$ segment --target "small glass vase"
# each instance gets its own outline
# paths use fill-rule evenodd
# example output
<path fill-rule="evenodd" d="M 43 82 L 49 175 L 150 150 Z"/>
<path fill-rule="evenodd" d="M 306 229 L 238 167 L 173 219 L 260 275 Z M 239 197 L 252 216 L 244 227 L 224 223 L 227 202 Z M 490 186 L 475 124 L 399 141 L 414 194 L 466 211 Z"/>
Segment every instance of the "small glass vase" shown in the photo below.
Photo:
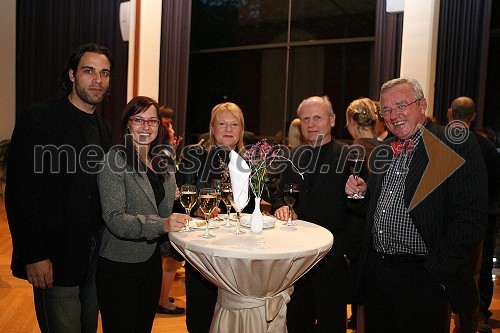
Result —
<path fill-rule="evenodd" d="M 260 206 L 261 198 L 257 197 L 255 199 L 254 197 L 255 203 L 255 207 L 253 212 L 251 215 L 251 231 L 254 233 L 259 234 L 262 232 L 264 219 L 263 218 L 262 211 L 261 213 Z"/>

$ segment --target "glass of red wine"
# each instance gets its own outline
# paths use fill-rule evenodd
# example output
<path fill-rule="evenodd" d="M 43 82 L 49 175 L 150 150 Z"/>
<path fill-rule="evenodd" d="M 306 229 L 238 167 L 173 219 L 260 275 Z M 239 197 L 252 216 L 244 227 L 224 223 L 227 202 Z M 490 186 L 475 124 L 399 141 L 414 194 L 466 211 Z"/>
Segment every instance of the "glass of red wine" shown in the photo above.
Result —
<path fill-rule="evenodd" d="M 353 175 L 355 179 L 359 178 L 363 166 L 364 160 L 364 154 L 361 153 L 363 152 L 357 151 L 352 151 L 348 156 L 348 163 L 350 170 L 351 174 Z M 364 196 L 361 194 L 356 192 L 351 195 L 347 195 L 349 199 L 364 199 Z"/>
<path fill-rule="evenodd" d="M 293 183 L 288 183 L 284 185 L 283 193 L 285 202 L 288 206 L 289 210 L 289 216 L 288 221 L 283 225 L 290 226 L 295 226 L 296 224 L 297 223 L 293 222 L 291 218 L 293 210 L 293 207 L 296 203 L 299 197 L 300 190 L 298 185 Z"/>

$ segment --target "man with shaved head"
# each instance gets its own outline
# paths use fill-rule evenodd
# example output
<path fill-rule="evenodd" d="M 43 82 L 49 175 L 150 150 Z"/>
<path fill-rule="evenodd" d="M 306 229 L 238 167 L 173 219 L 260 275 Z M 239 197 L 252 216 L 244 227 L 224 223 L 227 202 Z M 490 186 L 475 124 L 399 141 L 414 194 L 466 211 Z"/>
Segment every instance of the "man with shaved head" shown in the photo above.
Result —
<path fill-rule="evenodd" d="M 290 213 L 283 199 L 283 186 L 288 183 L 298 184 L 300 189 L 299 197 L 293 208 L 293 219 L 299 218 L 319 225 L 331 231 L 335 239 L 332 249 L 318 264 L 296 282 L 287 313 L 287 327 L 289 333 L 315 332 L 320 333 L 346 333 L 347 284 L 348 270 L 347 262 L 348 234 L 347 199 L 343 190 L 347 177 L 345 170 L 337 170 L 337 165 L 342 163 L 341 153 L 345 145 L 332 137 L 331 130 L 335 124 L 335 115 L 328 96 L 312 96 L 302 101 L 297 110 L 297 114 L 300 119 L 301 132 L 307 143 L 292 150 L 291 155 L 295 165 L 304 170 L 303 178 L 289 166 L 282 172 L 277 190 L 274 196 L 273 208 L 278 219 L 286 221 Z"/>
<path fill-rule="evenodd" d="M 470 124 L 475 120 L 476 114 L 476 106 L 474 102 L 471 98 L 462 96 L 457 98 L 452 102 L 451 106 L 448 110 L 448 116 L 449 120 L 458 120 L 464 122 L 467 128 L 470 128 Z"/>
<path fill-rule="evenodd" d="M 493 294 L 493 282 L 491 278 L 496 235 L 497 231 L 496 219 L 496 215 L 492 214 L 488 214 L 488 224 L 484 240 L 477 250 L 472 259 L 474 267 L 476 268 L 475 275 L 479 290 L 479 312 L 477 308 L 472 312 L 466 313 L 461 313 L 455 316 L 455 332 L 461 332 L 465 330 L 472 331 L 476 330 L 482 333 L 488 333 L 492 332 L 491 328 L 488 324 L 488 320 L 492 314 L 489 308 Z M 480 147 L 482 156 L 486 166 L 488 177 L 488 201 L 494 202 L 498 192 L 498 177 L 495 177 L 497 152 L 494 144 L 489 140 L 474 132 L 470 133 L 474 133 Z M 476 116 L 476 106 L 473 100 L 468 97 L 463 96 L 455 99 L 448 110 L 448 118 L 451 124 L 455 126 L 463 126 L 469 129 Z"/>

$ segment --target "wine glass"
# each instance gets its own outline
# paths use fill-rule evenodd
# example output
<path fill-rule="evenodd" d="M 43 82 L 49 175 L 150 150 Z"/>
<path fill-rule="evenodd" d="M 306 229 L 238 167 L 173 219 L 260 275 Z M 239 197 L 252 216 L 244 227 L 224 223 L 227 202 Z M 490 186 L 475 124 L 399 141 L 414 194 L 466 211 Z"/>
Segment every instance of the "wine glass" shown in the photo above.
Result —
<path fill-rule="evenodd" d="M 235 210 L 237 215 L 237 219 L 236 228 L 233 232 L 234 234 L 239 235 L 246 233 L 240 229 L 240 223 L 241 213 L 244 208 L 245 208 L 249 201 L 249 197 L 248 192 L 240 191 L 241 192 L 237 195 L 240 196 L 235 198 L 235 194 L 233 191 L 233 195 L 230 198 L 230 199 L 232 206 Z M 246 195 L 246 197 L 244 201 L 242 195 Z"/>
<path fill-rule="evenodd" d="M 350 170 L 351 174 L 353 175 L 355 179 L 359 178 L 359 176 L 361 172 L 364 161 L 364 154 L 361 153 L 363 152 L 357 151 L 352 151 L 348 156 L 348 163 Z M 356 192 L 351 195 L 347 195 L 349 199 L 362 199 L 365 197 L 361 194 Z"/>
<path fill-rule="evenodd" d="M 190 215 L 191 210 L 193 206 L 194 206 L 196 202 L 197 190 L 196 186 L 192 185 L 183 185 L 182 184 L 181 189 L 180 201 L 186 212 L 186 215 Z M 185 227 L 180 230 L 180 232 L 190 232 L 193 230 L 189 225 L 189 220 L 185 219 Z"/>
<path fill-rule="evenodd" d="M 207 239 L 215 237 L 215 235 L 209 233 L 209 221 L 210 215 L 216 206 L 216 193 L 215 189 L 211 188 L 204 188 L 200 190 L 198 197 L 198 203 L 201 210 L 205 216 L 205 230 L 204 234 L 199 236 L 199 237 Z"/>
<path fill-rule="evenodd" d="M 219 206 L 221 200 L 222 184 L 223 184 L 221 179 L 213 179 L 211 183 L 211 188 L 215 189 L 216 193 L 216 207 L 220 207 Z M 221 221 L 223 220 L 217 216 L 214 220 Z"/>
<path fill-rule="evenodd" d="M 292 222 L 292 215 L 293 207 L 298 199 L 299 197 L 300 190 L 298 185 L 293 183 L 287 183 L 284 187 L 283 191 L 285 203 L 288 205 L 289 211 L 289 216 L 288 221 L 283 225 L 290 226 L 294 226 L 297 224 L 294 222 Z"/>
<path fill-rule="evenodd" d="M 223 183 L 222 186 L 221 197 L 223 202 L 226 206 L 227 215 L 226 218 L 226 223 L 223 227 L 230 228 L 234 225 L 230 222 L 230 214 L 232 203 L 231 204 L 232 198 L 232 188 L 231 183 Z"/>

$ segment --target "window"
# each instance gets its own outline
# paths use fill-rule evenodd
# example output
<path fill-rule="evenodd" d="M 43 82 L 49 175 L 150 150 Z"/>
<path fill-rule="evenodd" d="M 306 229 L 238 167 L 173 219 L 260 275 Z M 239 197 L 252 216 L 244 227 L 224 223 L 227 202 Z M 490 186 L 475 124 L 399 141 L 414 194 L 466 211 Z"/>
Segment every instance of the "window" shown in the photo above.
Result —
<path fill-rule="evenodd" d="M 336 138 L 348 138 L 348 133 L 344 128 L 346 107 L 352 100 L 361 96 L 372 97 L 373 54 L 375 29 L 375 0 L 193 0 L 192 15 L 191 41 L 186 138 L 189 144 L 195 142 L 201 133 L 207 132 L 212 106 L 226 100 L 238 104 L 244 111 L 247 130 L 259 136 L 277 140 L 287 131 L 289 123 L 296 117 L 296 110 L 301 101 L 309 96 L 326 94 L 331 98 L 337 118 L 334 134 Z"/>

